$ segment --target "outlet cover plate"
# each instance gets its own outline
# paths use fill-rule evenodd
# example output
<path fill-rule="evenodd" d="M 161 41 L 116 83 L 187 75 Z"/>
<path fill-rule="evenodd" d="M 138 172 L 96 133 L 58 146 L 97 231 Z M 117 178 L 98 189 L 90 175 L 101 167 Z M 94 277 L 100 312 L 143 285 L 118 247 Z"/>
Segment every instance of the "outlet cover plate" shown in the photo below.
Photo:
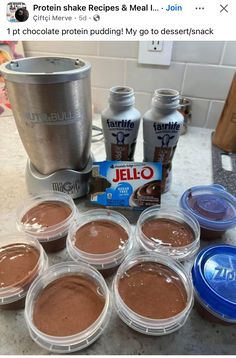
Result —
<path fill-rule="evenodd" d="M 155 51 L 151 51 L 150 48 L 152 41 L 142 41 L 140 42 L 139 43 L 139 47 L 138 62 L 142 64 L 149 64 L 160 65 L 169 66 L 171 61 L 172 49 L 173 45 L 173 41 L 162 41 L 162 43 L 161 50 Z"/>

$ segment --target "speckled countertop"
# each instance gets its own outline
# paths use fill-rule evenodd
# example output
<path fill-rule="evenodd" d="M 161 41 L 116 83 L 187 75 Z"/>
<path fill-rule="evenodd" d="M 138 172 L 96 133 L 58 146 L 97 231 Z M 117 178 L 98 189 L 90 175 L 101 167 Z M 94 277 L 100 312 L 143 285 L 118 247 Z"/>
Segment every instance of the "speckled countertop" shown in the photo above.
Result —
<path fill-rule="evenodd" d="M 87 354 L 235 354 L 236 331 L 234 326 L 225 326 L 213 324 L 203 320 L 193 309 L 187 322 L 184 327 L 168 336 L 156 337 L 144 336 L 133 331 L 123 324 L 114 312 L 111 321 L 107 330 L 102 337 L 82 353 Z M 0 144 L 0 233 L 15 232 L 15 209 L 19 203 L 27 194 L 24 177 L 25 166 L 27 157 L 19 137 L 13 118 L 12 117 L 0 118 L 0 131 L 1 135 Z M 190 127 L 187 134 L 181 137 L 175 154 L 173 165 L 173 180 L 170 192 L 162 196 L 162 206 L 177 205 L 181 194 L 191 186 L 212 183 L 211 157 L 210 140 L 211 130 Z M 8 311 L 0 310 L 0 354 L 48 354 L 45 350 L 36 345 L 30 338 L 24 320 L 23 310 L 17 311 Z M 104 160 L 104 145 L 102 141 L 92 144 L 92 150 L 95 155 L 96 160 Z M 65 250 L 58 254 L 50 256 L 50 264 L 65 260 L 69 260 Z M 142 140 L 140 132 L 136 152 L 136 160 L 142 161 Z M 231 229 L 226 235 L 224 242 L 233 243 L 236 231 Z M 79 209 L 85 211 L 88 207 L 85 199 L 75 201 Z M 134 213 L 128 212 L 127 217 L 134 223 L 137 218 Z"/>

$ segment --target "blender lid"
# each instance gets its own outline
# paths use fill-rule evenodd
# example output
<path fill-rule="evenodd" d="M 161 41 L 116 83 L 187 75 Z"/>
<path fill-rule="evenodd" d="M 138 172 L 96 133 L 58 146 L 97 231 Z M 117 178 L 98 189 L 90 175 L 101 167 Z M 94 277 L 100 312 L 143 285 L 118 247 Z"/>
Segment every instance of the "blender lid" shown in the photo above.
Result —
<path fill-rule="evenodd" d="M 220 316 L 225 320 L 236 321 L 236 247 L 234 246 L 222 244 L 208 247 L 199 252 L 192 269 L 192 278 L 195 291 L 201 303 Z"/>
<path fill-rule="evenodd" d="M 66 57 L 53 56 L 45 57 L 31 57 L 18 59 L 10 61 L 5 63 L 0 66 L 0 71 L 5 80 L 12 82 L 25 83 L 38 84 L 61 83 L 81 79 L 87 77 L 89 74 L 91 69 L 91 65 L 87 62 L 83 60 Z"/>
<path fill-rule="evenodd" d="M 224 187 L 220 185 L 214 184 L 215 185 L 195 186 L 184 192 L 180 200 L 180 205 L 182 208 L 191 212 L 199 222 L 200 226 L 211 230 L 215 230 L 224 231 L 236 225 L 236 198 L 232 195 L 226 191 Z"/>

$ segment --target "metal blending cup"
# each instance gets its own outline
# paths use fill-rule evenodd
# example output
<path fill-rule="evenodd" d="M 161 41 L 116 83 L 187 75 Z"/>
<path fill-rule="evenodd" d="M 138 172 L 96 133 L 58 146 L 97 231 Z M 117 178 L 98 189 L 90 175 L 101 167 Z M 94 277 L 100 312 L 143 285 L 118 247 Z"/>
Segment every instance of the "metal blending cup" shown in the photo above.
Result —
<path fill-rule="evenodd" d="M 16 123 L 21 139 L 32 164 L 41 174 L 49 174 L 61 169 L 68 169 L 83 170 L 89 162 L 92 124 L 91 95 L 90 75 L 91 65 L 79 59 L 56 57 L 33 57 L 16 60 L 3 64 L 0 69 L 5 80 L 8 93 Z"/>

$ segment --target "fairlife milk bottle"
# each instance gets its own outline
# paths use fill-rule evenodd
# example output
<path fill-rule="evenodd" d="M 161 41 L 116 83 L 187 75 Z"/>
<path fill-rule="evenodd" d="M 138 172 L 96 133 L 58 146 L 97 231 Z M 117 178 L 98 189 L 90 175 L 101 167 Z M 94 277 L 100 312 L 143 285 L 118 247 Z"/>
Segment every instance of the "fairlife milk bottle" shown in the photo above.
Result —
<path fill-rule="evenodd" d="M 133 161 L 134 157 L 134 154 L 141 116 L 139 111 L 133 107 L 135 100 L 133 89 L 128 87 L 113 87 L 110 89 L 109 102 L 110 106 L 102 112 L 102 124 L 104 136 L 106 152 L 106 160 L 125 161 Z"/>
<path fill-rule="evenodd" d="M 179 105 L 179 92 L 171 89 L 160 89 L 156 90 L 152 99 L 152 107 L 144 114 L 143 123 L 144 151 L 144 161 L 162 162 L 162 192 L 168 191 L 171 183 L 171 175 L 172 161 L 184 121 L 183 115 L 178 111 Z"/>

